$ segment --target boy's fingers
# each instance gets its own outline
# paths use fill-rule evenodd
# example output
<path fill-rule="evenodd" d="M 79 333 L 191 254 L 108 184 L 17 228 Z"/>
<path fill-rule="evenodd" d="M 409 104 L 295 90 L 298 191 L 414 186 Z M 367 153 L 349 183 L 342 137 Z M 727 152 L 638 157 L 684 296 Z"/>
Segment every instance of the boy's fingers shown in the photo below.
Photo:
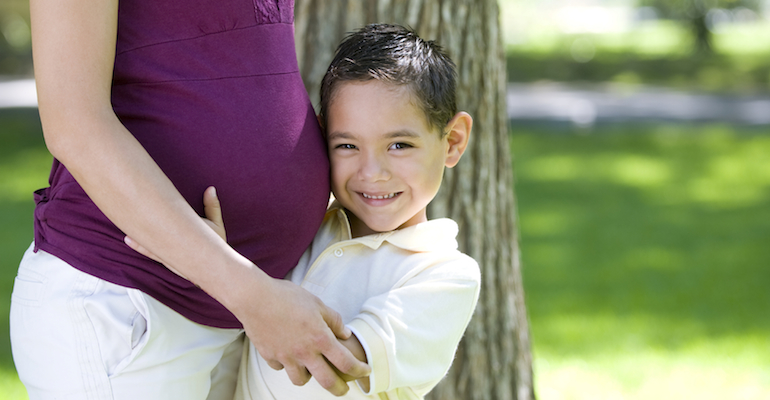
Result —
<path fill-rule="evenodd" d="M 203 202 L 204 204 L 204 211 L 205 217 L 211 221 L 218 226 L 223 226 L 223 221 L 221 208 L 219 200 L 216 194 L 216 189 L 212 186 L 207 188 L 204 194 Z"/>
<path fill-rule="evenodd" d="M 155 254 L 151 252 L 129 237 L 125 235 L 124 239 L 124 243 L 128 245 L 132 249 L 137 252 L 153 260 L 158 262 L 162 262 Z"/>
<path fill-rule="evenodd" d="M 222 239 L 227 240 L 226 233 L 223 220 L 221 207 L 215 188 L 212 186 L 205 189 L 203 197 L 205 219 L 207 223 Z"/>

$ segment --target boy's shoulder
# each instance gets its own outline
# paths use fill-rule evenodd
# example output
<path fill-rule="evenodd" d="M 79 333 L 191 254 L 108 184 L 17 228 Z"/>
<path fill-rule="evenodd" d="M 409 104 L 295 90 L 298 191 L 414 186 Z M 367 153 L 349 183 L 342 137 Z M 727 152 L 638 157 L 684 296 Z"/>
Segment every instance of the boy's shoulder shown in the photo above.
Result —
<path fill-rule="evenodd" d="M 328 247 L 339 240 L 345 243 L 342 248 L 345 253 L 355 257 L 366 257 L 370 273 L 387 271 L 388 275 L 405 279 L 419 275 L 429 279 L 443 280 L 448 279 L 480 283 L 480 273 L 478 263 L 471 257 L 461 252 L 458 248 L 457 236 L 459 231 L 457 222 L 448 218 L 437 218 L 402 229 L 374 234 L 356 238 L 345 238 L 345 210 L 338 207 L 330 207 L 325 224 L 328 229 L 315 238 L 317 242 L 322 237 L 327 238 L 321 243 L 313 243 L 319 245 L 319 249 Z M 351 245 L 356 249 L 349 254 L 344 248 Z M 355 266 L 361 265 L 359 260 Z"/>
<path fill-rule="evenodd" d="M 423 253 L 438 251 L 458 250 L 457 236 L 459 231 L 458 224 L 450 218 L 438 218 L 419 223 L 405 228 L 384 233 L 386 240 L 393 245 L 409 251 Z"/>
<path fill-rule="evenodd" d="M 437 218 L 398 231 L 388 238 L 388 242 L 395 246 L 408 250 L 409 257 L 414 263 L 432 266 L 430 268 L 443 275 L 448 273 L 458 279 L 464 279 L 477 281 L 481 278 L 478 263 L 473 258 L 459 250 L 457 239 L 458 231 L 458 225 L 454 220 L 447 218 Z"/>

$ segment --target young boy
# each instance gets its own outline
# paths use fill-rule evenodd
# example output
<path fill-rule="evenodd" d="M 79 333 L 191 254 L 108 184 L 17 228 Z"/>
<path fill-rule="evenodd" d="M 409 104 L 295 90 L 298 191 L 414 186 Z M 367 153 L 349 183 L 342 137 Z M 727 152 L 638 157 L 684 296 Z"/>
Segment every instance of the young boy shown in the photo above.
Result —
<path fill-rule="evenodd" d="M 334 201 L 312 244 L 288 278 L 309 291 L 339 313 L 354 334 L 345 344 L 373 369 L 369 377 L 352 386 L 345 398 L 420 399 L 448 372 L 458 344 L 474 310 L 479 290 L 479 270 L 475 261 L 457 250 L 457 224 L 450 219 L 427 220 L 426 208 L 439 189 L 445 167 L 456 166 L 467 145 L 473 121 L 467 113 L 455 111 L 455 66 L 436 44 L 422 40 L 415 33 L 401 27 L 389 25 L 369 25 L 344 39 L 322 82 L 320 120 L 327 134 Z M 293 386 L 285 372 L 270 368 L 250 343 L 244 351 L 236 398 L 259 399 L 311 399 L 334 398 L 313 379 L 304 386 Z"/>
<path fill-rule="evenodd" d="M 438 192 L 445 167 L 456 166 L 467 145 L 473 121 L 467 113 L 455 111 L 455 66 L 436 44 L 423 40 L 402 26 L 370 25 L 344 39 L 322 82 L 319 120 L 326 131 L 331 165 L 332 190 L 335 197 L 313 242 L 287 278 L 309 291 L 339 313 L 354 335 L 342 343 L 372 368 L 370 376 L 351 385 L 345 398 L 421 399 L 444 377 L 452 362 L 456 348 L 473 313 L 479 293 L 480 275 L 477 262 L 457 250 L 457 224 L 449 219 L 427 220 L 426 208 Z M 336 399 L 312 378 L 305 386 L 294 386 L 285 371 L 272 369 L 248 340 L 240 366 L 236 399 Z M 207 205 L 207 212 L 217 224 L 221 219 Z M 207 191 L 207 204 L 211 204 L 212 193 Z"/>

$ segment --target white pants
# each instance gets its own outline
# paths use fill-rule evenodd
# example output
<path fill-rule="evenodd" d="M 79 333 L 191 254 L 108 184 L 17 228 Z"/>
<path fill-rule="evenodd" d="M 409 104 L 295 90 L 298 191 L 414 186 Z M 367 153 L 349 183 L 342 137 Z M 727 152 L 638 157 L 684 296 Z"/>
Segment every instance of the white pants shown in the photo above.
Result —
<path fill-rule="evenodd" d="M 28 392 L 30 400 L 51 399 L 214 400 L 229 400 L 233 397 L 244 337 L 242 330 L 213 328 L 194 323 L 142 292 L 118 286 L 77 270 L 58 258 L 43 251 L 33 252 L 31 246 L 24 255 L 14 284 L 10 317 L 12 351 L 18 373 Z"/>

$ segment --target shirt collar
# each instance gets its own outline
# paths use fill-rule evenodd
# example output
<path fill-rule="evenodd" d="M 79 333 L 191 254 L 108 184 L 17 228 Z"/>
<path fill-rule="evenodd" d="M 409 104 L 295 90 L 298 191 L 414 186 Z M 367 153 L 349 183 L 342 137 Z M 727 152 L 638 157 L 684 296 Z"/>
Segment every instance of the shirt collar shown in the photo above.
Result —
<path fill-rule="evenodd" d="M 456 238 L 458 231 L 458 226 L 453 220 L 446 218 L 440 218 L 431 220 L 402 229 L 363 236 L 358 238 L 351 238 L 350 227 L 347 212 L 336 200 L 331 205 L 327 211 L 327 217 L 335 217 L 338 221 L 340 228 L 346 230 L 346 239 L 362 244 L 373 249 L 377 249 L 385 242 L 408 251 L 419 252 L 425 252 L 441 250 L 455 250 L 459 247 Z"/>

